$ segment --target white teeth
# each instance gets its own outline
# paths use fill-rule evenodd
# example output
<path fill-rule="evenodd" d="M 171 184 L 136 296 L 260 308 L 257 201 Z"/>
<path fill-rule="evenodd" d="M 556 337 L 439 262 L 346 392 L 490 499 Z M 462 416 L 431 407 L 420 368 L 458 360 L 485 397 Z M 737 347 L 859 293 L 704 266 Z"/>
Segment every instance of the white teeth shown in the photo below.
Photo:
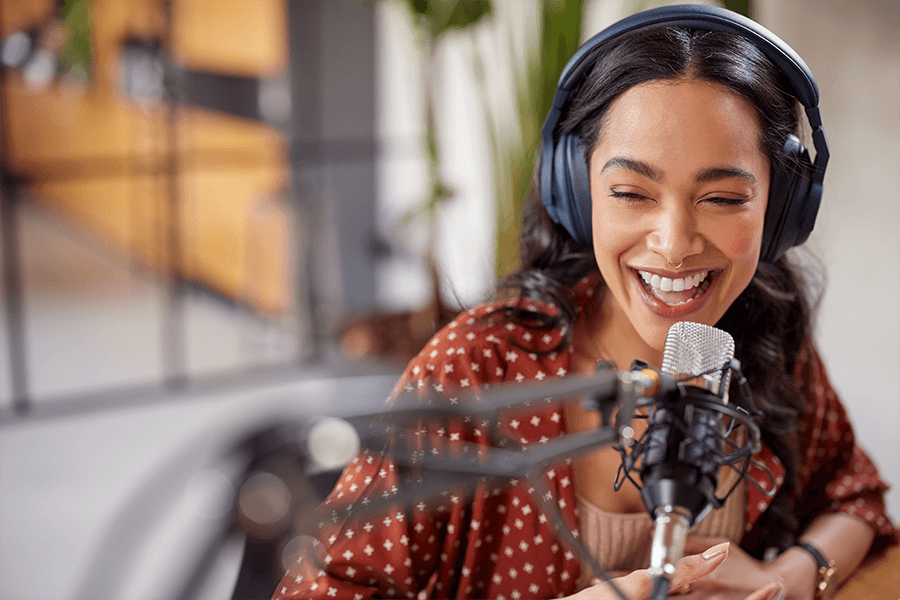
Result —
<path fill-rule="evenodd" d="M 672 279 L 641 270 L 639 273 L 643 280 L 653 288 L 663 291 L 675 291 L 677 292 L 689 290 L 697 286 L 707 278 L 708 271 L 701 272 L 684 278 L 680 278 Z"/>

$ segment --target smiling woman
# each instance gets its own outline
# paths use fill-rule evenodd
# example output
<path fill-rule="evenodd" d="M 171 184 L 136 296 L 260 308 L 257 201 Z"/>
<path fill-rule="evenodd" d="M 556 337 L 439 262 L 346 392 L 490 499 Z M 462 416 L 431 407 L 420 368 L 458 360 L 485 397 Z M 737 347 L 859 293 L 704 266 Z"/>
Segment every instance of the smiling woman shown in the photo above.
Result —
<path fill-rule="evenodd" d="M 846 413 L 831 387 L 812 338 L 810 290 L 786 250 L 805 241 L 815 219 L 828 152 L 818 116 L 816 84 L 800 58 L 770 33 L 727 11 L 701 6 L 654 9 L 614 25 L 579 48 L 565 69 L 546 123 L 521 237 L 521 265 L 501 286 L 513 296 L 462 313 L 432 339 L 408 367 L 395 392 L 444 393 L 455 403 L 466 389 L 596 371 L 599 363 L 611 363 L 621 372 L 637 358 L 659 369 L 669 326 L 688 319 L 730 332 L 748 384 L 757 400 L 762 446 L 754 457 L 761 472 L 738 481 L 724 506 L 697 521 L 685 545 L 688 555 L 672 578 L 672 590 L 691 590 L 691 598 L 830 598 L 836 582 L 849 576 L 874 545 L 896 544 L 899 535 L 884 512 L 885 485 L 867 455 L 857 446 Z M 514 598 L 574 597 L 599 600 L 617 597 L 605 584 L 592 585 L 588 569 L 562 546 L 525 480 L 505 489 L 480 486 L 467 502 L 447 491 L 449 501 L 403 509 L 385 517 L 381 530 L 337 517 L 345 503 L 391 493 L 402 483 L 390 455 L 368 454 L 352 462 L 329 500 L 335 527 L 323 526 L 319 574 L 305 580 L 299 567 L 288 571 L 276 597 L 372 596 Z M 613 486 L 623 460 L 614 448 L 600 448 L 549 470 L 541 479 L 593 558 L 623 575 L 615 581 L 634 598 L 650 597 L 648 567 L 653 526 L 637 488 Z M 498 420 L 433 431 L 438 444 L 534 444 L 599 427 L 601 416 L 578 401 L 527 408 Z M 800 104 L 806 107 L 817 155 L 814 164 L 797 138 Z M 777 488 L 773 498 L 755 486 L 766 470 Z M 729 472 L 718 480 L 727 490 Z"/>
<path fill-rule="evenodd" d="M 604 118 L 597 143 L 590 156 L 593 251 L 608 292 L 603 323 L 594 335 L 607 348 L 620 349 L 617 356 L 602 357 L 625 369 L 636 355 L 659 365 L 667 331 L 674 322 L 685 319 L 714 326 L 754 276 L 760 252 L 769 184 L 769 162 L 761 149 L 758 119 L 753 105 L 727 87 L 687 77 L 673 82 L 652 82 L 633 87 L 614 100 Z M 639 348 L 628 340 L 633 328 L 647 347 Z"/>

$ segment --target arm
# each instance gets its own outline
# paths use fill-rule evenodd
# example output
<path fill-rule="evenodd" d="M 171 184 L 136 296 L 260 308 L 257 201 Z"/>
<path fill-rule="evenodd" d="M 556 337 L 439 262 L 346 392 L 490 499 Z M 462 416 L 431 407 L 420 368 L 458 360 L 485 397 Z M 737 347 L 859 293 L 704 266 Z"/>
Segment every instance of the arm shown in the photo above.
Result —
<path fill-rule="evenodd" d="M 808 407 L 798 426 L 799 480 L 795 511 L 801 525 L 797 538 L 814 546 L 829 560 L 834 560 L 838 584 L 850 577 L 870 550 L 875 539 L 882 543 L 896 543 L 898 533 L 886 516 L 883 495 L 887 488 L 870 459 L 855 443 L 853 431 L 845 410 L 831 387 L 821 360 L 813 347 L 809 344 L 795 372 L 795 382 L 807 395 Z M 733 549 L 726 564 L 710 577 L 712 583 L 730 586 L 757 586 L 774 577 L 782 577 L 788 584 L 788 598 L 811 599 L 818 577 L 818 565 L 806 550 L 791 547 L 769 563 L 756 560 L 738 548 Z M 685 552 L 698 552 L 718 540 L 690 537 Z M 757 525 L 752 535 L 762 535 Z"/>
<path fill-rule="evenodd" d="M 834 585 L 850 577 L 868 553 L 878 532 L 892 534 L 882 526 L 887 524 L 883 509 L 883 493 L 886 488 L 868 457 L 856 446 L 852 428 L 845 410 L 831 386 L 820 358 L 813 347 L 809 346 L 795 373 L 795 382 L 807 392 L 809 407 L 800 425 L 801 449 L 800 498 L 799 508 L 806 508 L 807 514 L 798 515 L 806 525 L 797 540 L 812 545 L 829 561 L 834 561 Z M 813 598 L 817 583 L 819 566 L 809 552 L 799 547 L 790 547 L 773 561 L 771 567 L 788 582 L 789 598 Z"/>
<path fill-rule="evenodd" d="M 834 560 L 835 575 L 838 585 L 853 573 L 865 557 L 875 536 L 874 530 L 864 521 L 854 516 L 843 513 L 830 513 L 821 515 L 813 520 L 800 537 L 800 541 L 813 545 L 829 560 Z M 782 577 L 787 584 L 788 598 L 811 599 L 818 581 L 818 566 L 812 556 L 804 548 L 792 547 L 780 555 L 772 564 L 774 573 Z"/>
<path fill-rule="evenodd" d="M 313 514 L 302 516 L 309 525 L 305 534 L 315 537 L 316 543 L 308 546 L 295 563 L 290 566 L 272 595 L 275 600 L 353 598 L 357 599 L 390 596 L 392 590 L 401 596 L 424 587 L 428 575 L 437 563 L 437 537 L 446 526 L 446 513 L 426 506 L 404 510 L 401 506 L 376 512 L 366 510 L 365 501 L 371 498 L 382 498 L 403 483 L 392 461 L 373 452 L 361 452 L 348 466 L 328 498 Z"/>
<path fill-rule="evenodd" d="M 422 485 L 414 478 L 407 494 L 407 472 L 401 473 L 388 454 L 369 452 L 360 455 L 347 469 L 323 507 L 325 518 L 312 520 L 320 524 L 315 556 L 291 567 L 274 594 L 276 598 L 349 598 L 477 595 L 492 596 L 521 588 L 531 595 L 555 595 L 575 586 L 578 562 L 551 548 L 556 546 L 548 525 L 543 525 L 531 502 L 526 482 L 509 489 L 473 479 L 468 494 L 461 494 L 438 474 L 430 480 L 445 491 L 421 502 L 407 500 L 422 493 Z M 441 331 L 410 364 L 391 396 L 410 395 L 453 403 L 478 401 L 469 393 L 491 382 L 531 378 L 537 361 L 501 342 L 510 332 L 503 323 L 487 325 L 478 320 L 480 313 L 474 310 L 461 315 Z M 407 432 L 411 443 L 423 454 L 432 450 L 445 456 L 493 443 L 493 420 L 431 420 Z M 398 502 L 391 514 L 368 515 L 365 502 L 384 497 Z M 540 407 L 528 413 L 549 413 L 542 419 L 535 418 L 544 429 L 560 429 L 550 416 L 551 408 Z M 542 430 L 530 421 L 518 427 L 531 435 Z M 545 373 L 558 373 L 559 365 L 546 361 Z M 553 344 L 556 338 L 544 333 L 539 343 Z M 512 540 L 521 528 L 529 537 Z"/>
<path fill-rule="evenodd" d="M 841 582 L 851 576 L 877 539 L 879 544 L 898 543 L 898 532 L 886 514 L 884 495 L 888 487 L 881 478 L 874 463 L 856 443 L 853 429 L 846 411 L 831 385 L 824 366 L 814 347 L 810 343 L 795 371 L 795 380 L 809 398 L 808 409 L 799 426 L 800 474 L 797 514 L 801 525 L 801 532 L 797 534 L 798 541 L 806 542 L 819 549 L 826 559 L 835 561 L 835 574 Z M 795 547 L 790 553 L 802 552 L 811 564 L 815 562 L 810 553 Z"/>
<path fill-rule="evenodd" d="M 732 548 L 729 554 L 729 560 L 719 569 L 698 583 L 698 588 L 703 589 L 705 585 L 716 594 L 720 594 L 720 588 L 735 590 L 748 590 L 762 587 L 774 581 L 784 581 L 786 588 L 786 597 L 790 600 L 813 600 L 818 580 L 818 566 L 813 557 L 804 549 L 792 546 L 771 562 L 758 561 L 739 548 Z M 875 531 L 863 520 L 848 514 L 838 512 L 822 514 L 815 518 L 799 537 L 800 541 L 813 545 L 829 560 L 833 560 L 838 584 L 847 579 L 856 569 L 865 557 L 875 536 Z M 685 552 L 690 553 L 702 552 L 704 548 L 722 541 L 717 538 L 689 536 Z"/>

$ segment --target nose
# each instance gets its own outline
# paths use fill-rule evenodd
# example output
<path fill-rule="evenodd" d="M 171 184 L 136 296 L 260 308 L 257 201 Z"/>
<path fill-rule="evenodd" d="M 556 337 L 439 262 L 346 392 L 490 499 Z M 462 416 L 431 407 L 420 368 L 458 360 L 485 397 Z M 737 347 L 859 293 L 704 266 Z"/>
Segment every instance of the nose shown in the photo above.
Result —
<path fill-rule="evenodd" d="M 697 226 L 697 218 L 689 207 L 678 205 L 659 210 L 652 224 L 651 229 L 647 237 L 648 248 L 663 257 L 670 265 L 679 266 L 690 256 L 702 253 L 705 248 L 705 240 Z"/>

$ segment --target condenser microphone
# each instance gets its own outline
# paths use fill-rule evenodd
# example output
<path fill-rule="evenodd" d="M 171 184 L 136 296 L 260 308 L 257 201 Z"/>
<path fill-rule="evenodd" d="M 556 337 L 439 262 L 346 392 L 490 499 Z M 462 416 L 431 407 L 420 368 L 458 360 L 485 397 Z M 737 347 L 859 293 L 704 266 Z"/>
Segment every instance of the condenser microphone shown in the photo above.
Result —
<path fill-rule="evenodd" d="M 729 334 L 713 327 L 689 322 L 678 322 L 669 329 L 664 352 L 662 372 L 680 381 L 676 392 L 653 406 L 649 415 L 645 446 L 641 458 L 642 499 L 654 522 L 649 573 L 654 577 L 653 598 L 664 598 L 668 592 L 670 580 L 683 553 L 687 533 L 694 524 L 705 516 L 714 503 L 719 470 L 722 463 L 725 428 L 721 413 L 708 407 L 726 404 L 730 371 L 724 367 L 733 359 L 734 341 Z"/>

